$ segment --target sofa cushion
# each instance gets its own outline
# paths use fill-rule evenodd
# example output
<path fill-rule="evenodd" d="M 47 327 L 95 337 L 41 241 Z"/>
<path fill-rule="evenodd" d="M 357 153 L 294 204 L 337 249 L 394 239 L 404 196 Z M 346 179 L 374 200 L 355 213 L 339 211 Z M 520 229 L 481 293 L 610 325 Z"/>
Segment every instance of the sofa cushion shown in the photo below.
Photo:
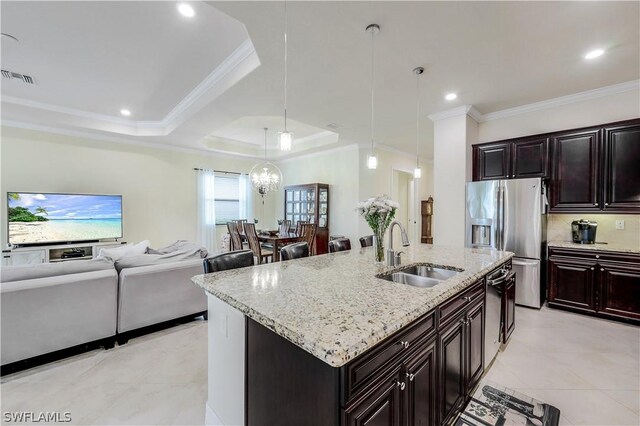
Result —
<path fill-rule="evenodd" d="M 150 249 L 146 252 L 150 253 L 159 254 L 157 253 L 166 254 L 176 252 L 181 252 L 187 250 L 191 250 L 196 249 L 200 251 L 200 258 L 206 258 L 208 254 L 206 248 L 197 243 L 184 240 L 177 240 L 177 241 L 165 247 L 160 248 L 156 249 Z"/>
<path fill-rule="evenodd" d="M 144 254 L 140 255 L 123 257 L 115 262 L 115 266 L 119 274 L 124 268 L 131 268 L 143 266 L 149 266 L 183 261 L 188 260 L 201 259 L 201 253 L 199 248 L 192 248 L 190 249 L 184 249 L 164 254 Z"/>
<path fill-rule="evenodd" d="M 109 258 L 114 261 L 126 256 L 131 256 L 140 255 L 145 253 L 149 245 L 149 240 L 145 240 L 141 242 L 133 245 L 123 245 L 119 247 L 109 248 L 104 248 L 99 251 L 98 258 Z"/>
<path fill-rule="evenodd" d="M 115 264 L 109 259 L 94 259 L 92 260 L 78 260 L 32 265 L 27 265 L 9 266 L 1 268 L 0 275 L 0 282 L 10 282 L 64 275 L 83 273 L 104 270 L 113 269 Z"/>

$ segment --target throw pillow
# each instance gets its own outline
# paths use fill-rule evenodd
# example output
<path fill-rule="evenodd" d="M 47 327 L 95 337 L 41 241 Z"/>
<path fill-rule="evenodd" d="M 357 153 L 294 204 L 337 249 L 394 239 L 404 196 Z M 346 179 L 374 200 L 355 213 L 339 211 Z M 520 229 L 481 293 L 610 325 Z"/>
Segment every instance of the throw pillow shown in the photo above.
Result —
<path fill-rule="evenodd" d="M 133 256 L 142 254 L 146 254 L 145 253 L 149 245 L 149 240 L 145 240 L 141 242 L 133 245 L 122 245 L 121 247 L 109 248 L 105 248 L 101 249 L 99 253 L 98 258 L 109 258 L 115 262 L 119 259 L 126 256 Z"/>

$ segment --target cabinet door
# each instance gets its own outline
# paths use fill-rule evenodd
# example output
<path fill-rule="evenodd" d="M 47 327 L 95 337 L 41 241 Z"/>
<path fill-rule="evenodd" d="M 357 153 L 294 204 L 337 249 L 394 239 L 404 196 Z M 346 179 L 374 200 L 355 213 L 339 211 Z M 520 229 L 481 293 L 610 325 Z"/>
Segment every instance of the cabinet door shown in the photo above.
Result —
<path fill-rule="evenodd" d="M 466 394 L 478 383 L 484 371 L 484 324 L 485 318 L 484 299 L 468 309 L 466 328 L 466 351 L 467 369 Z"/>
<path fill-rule="evenodd" d="M 617 317 L 630 318 L 640 320 L 640 266 L 632 264 L 619 264 L 602 262 L 598 265 L 599 271 L 598 308 L 601 314 L 606 314 Z"/>
<path fill-rule="evenodd" d="M 511 173 L 511 142 L 506 142 L 502 143 L 488 144 L 474 147 L 474 180 L 489 180 L 509 178 Z"/>
<path fill-rule="evenodd" d="M 542 138 L 540 139 L 514 142 L 513 147 L 513 170 L 511 176 L 513 178 L 521 178 L 548 177 L 548 152 L 549 138 Z"/>
<path fill-rule="evenodd" d="M 439 338 L 439 365 L 438 369 L 439 375 L 439 423 L 443 424 L 447 423 L 455 416 L 465 400 L 465 369 L 466 359 L 464 351 L 464 331 L 466 316 L 455 320 L 440 333 Z"/>
<path fill-rule="evenodd" d="M 515 275 L 505 283 L 502 298 L 502 321 L 503 329 L 502 331 L 503 343 L 507 343 L 515 327 L 515 316 L 516 294 L 516 280 Z"/>
<path fill-rule="evenodd" d="M 31 250 L 29 251 L 13 252 L 9 254 L 9 258 L 7 264 L 11 266 L 22 265 L 31 265 L 45 263 L 45 250 Z"/>
<path fill-rule="evenodd" d="M 605 150 L 604 206 L 605 210 L 611 211 L 640 212 L 640 169 L 639 165 L 640 155 L 640 124 L 609 128 L 605 128 Z"/>
<path fill-rule="evenodd" d="M 553 166 L 551 184 L 551 212 L 574 211 L 600 211 L 600 166 L 599 157 L 601 149 L 601 130 L 594 130 L 556 136 L 553 140 Z"/>
<path fill-rule="evenodd" d="M 405 404 L 406 421 L 402 424 L 409 426 L 426 426 L 435 424 L 435 399 L 437 386 L 436 379 L 436 367 L 435 363 L 436 341 L 434 339 L 421 346 L 421 348 L 405 362 L 405 381 L 407 384 Z"/>
<path fill-rule="evenodd" d="M 400 380 L 399 370 L 389 379 L 380 384 L 371 392 L 348 408 L 343 411 L 343 419 L 342 424 L 346 426 L 400 426 L 402 406 L 401 395 L 406 384 Z"/>
<path fill-rule="evenodd" d="M 596 263 L 585 260 L 578 260 L 566 258 L 552 257 L 549 258 L 549 304 L 569 307 L 583 311 L 592 313 L 596 311 L 595 290 L 595 271 Z"/>

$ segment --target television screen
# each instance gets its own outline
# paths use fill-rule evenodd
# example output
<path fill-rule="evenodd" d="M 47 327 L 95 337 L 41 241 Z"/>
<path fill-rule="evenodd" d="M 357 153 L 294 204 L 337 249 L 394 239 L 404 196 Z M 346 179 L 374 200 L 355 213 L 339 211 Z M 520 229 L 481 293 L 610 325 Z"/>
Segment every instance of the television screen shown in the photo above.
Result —
<path fill-rule="evenodd" d="M 122 195 L 93 195 L 30 193 L 8 192 L 8 242 L 15 245 L 60 242 L 97 240 L 118 238 L 122 238 Z"/>

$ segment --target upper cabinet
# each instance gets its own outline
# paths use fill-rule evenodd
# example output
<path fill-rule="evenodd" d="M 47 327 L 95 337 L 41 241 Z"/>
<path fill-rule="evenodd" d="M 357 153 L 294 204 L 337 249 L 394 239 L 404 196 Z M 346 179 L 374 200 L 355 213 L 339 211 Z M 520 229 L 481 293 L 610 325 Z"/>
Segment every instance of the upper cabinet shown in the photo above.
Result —
<path fill-rule="evenodd" d="M 551 197 L 550 201 L 552 211 L 597 211 L 601 209 L 599 198 L 600 181 L 599 162 L 601 147 L 601 132 L 599 128 L 585 131 L 557 135 L 553 139 L 553 167 L 550 191 Z"/>
<path fill-rule="evenodd" d="M 517 140 L 478 145 L 473 147 L 474 152 L 473 171 L 474 180 L 486 180 L 535 177 L 548 177 L 548 149 L 549 143 L 548 138 L 537 138 L 535 139 Z"/>
<path fill-rule="evenodd" d="M 482 144 L 473 145 L 473 181 L 486 180 L 539 177 L 548 178 L 550 212 L 610 212 L 639 214 L 640 208 L 640 118 L 627 121 L 579 129 Z"/>
<path fill-rule="evenodd" d="M 640 123 L 610 127 L 604 128 L 604 190 L 603 197 L 605 210 L 615 212 L 638 212 L 640 208 Z"/>

